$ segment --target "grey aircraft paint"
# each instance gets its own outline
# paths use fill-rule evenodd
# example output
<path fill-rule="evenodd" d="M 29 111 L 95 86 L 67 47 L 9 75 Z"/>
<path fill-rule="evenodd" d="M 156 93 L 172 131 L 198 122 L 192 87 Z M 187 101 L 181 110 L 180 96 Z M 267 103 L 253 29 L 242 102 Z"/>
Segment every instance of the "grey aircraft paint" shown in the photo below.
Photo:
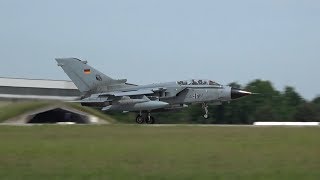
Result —
<path fill-rule="evenodd" d="M 128 84 L 126 79 L 121 79 L 119 80 L 113 79 L 88 65 L 86 60 L 85 62 L 75 58 L 57 58 L 56 60 L 65 72 L 74 83 L 83 95 L 82 99 L 76 102 L 78 102 L 85 106 L 99 107 L 104 111 L 129 111 L 140 112 L 135 121 L 140 124 L 145 122 L 150 124 L 154 123 L 154 119 L 151 115 L 151 111 L 161 111 L 178 109 L 186 107 L 189 104 L 201 104 L 205 112 L 204 118 L 208 118 L 208 104 L 213 104 L 218 105 L 253 93 L 228 86 L 221 85 L 211 80 L 193 79 L 192 80 L 161 83 L 146 85 L 138 85 Z"/>

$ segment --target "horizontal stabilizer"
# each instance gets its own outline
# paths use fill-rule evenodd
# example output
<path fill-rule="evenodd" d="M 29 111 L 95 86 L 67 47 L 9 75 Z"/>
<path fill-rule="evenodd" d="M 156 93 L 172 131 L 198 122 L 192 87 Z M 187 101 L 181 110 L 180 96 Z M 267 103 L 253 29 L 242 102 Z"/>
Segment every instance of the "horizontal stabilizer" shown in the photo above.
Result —
<path fill-rule="evenodd" d="M 112 105 L 108 106 L 107 106 L 103 108 L 102 107 L 102 111 L 109 111 L 107 110 L 111 109 Z"/>
<path fill-rule="evenodd" d="M 113 83 L 118 84 L 122 84 L 127 83 L 127 79 L 120 79 L 118 80 L 114 80 Z"/>

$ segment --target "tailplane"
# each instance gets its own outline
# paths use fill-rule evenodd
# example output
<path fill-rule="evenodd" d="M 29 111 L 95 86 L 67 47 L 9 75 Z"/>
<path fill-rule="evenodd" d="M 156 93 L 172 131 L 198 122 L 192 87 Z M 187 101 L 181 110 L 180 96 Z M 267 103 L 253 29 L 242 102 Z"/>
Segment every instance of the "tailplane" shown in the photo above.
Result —
<path fill-rule="evenodd" d="M 126 80 L 115 80 L 109 77 L 95 69 L 87 64 L 87 61 L 82 61 L 76 58 L 57 58 L 56 61 L 58 62 L 58 66 L 61 66 L 62 68 L 69 77 L 77 87 L 78 88 L 80 92 L 88 92 L 100 86 L 108 86 L 110 85 L 126 83 Z"/>

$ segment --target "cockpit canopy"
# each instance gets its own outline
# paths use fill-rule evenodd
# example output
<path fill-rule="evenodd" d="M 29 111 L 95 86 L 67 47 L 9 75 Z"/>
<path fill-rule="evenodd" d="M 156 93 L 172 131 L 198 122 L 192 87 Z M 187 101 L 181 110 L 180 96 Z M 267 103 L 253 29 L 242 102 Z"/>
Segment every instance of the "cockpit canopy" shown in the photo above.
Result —
<path fill-rule="evenodd" d="M 191 80 L 177 81 L 177 84 L 180 85 L 209 85 L 222 86 L 214 81 L 210 80 L 197 79 L 193 79 Z"/>

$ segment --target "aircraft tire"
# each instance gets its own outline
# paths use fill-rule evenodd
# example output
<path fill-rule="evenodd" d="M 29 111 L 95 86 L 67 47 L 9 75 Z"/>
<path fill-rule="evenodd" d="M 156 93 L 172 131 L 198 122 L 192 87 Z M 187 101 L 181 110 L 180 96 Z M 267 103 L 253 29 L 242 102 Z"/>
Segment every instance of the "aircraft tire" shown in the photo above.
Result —
<path fill-rule="evenodd" d="M 136 123 L 141 124 L 143 124 L 145 121 L 143 117 L 144 116 L 138 115 L 136 119 Z"/>
<path fill-rule="evenodd" d="M 149 124 L 154 124 L 155 122 L 155 121 L 154 117 L 150 116 L 150 120 L 149 118 L 146 118 L 146 123 Z"/>

